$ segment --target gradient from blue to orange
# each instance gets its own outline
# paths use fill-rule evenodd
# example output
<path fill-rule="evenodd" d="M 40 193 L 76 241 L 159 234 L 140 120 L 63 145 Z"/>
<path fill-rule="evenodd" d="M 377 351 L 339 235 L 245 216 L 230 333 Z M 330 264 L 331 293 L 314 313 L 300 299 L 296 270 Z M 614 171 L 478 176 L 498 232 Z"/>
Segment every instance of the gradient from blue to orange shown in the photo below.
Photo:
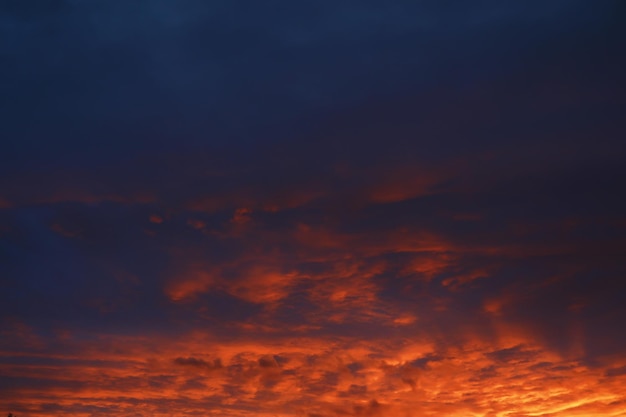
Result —
<path fill-rule="evenodd" d="M 626 197 L 626 145 L 623 1 L 371 1 L 31 0 L 3 0 L 0 9 L 0 411 L 22 417 L 64 416 L 385 417 L 555 417 L 626 416 Z"/>

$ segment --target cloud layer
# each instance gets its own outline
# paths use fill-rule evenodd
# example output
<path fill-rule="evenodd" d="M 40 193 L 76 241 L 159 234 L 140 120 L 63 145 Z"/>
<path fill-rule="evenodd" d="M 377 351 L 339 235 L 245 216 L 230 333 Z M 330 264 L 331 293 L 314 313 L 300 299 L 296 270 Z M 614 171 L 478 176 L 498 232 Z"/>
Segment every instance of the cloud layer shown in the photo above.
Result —
<path fill-rule="evenodd" d="M 617 61 L 622 29 L 613 19 L 622 10 L 611 2 L 594 6 L 575 1 L 509 3 L 486 1 L 470 6 L 456 2 L 320 2 L 298 5 L 280 1 L 268 5 L 191 1 L 41 1 L 3 3 L 0 10 L 0 51 L 11 63 L 0 68 L 3 79 L 12 80 L 0 100 L 3 109 L 0 196 L 0 411 L 26 417 L 131 415 L 136 416 L 396 417 L 441 416 L 507 417 L 626 416 L 626 339 L 620 328 L 625 320 L 626 201 L 620 191 L 624 181 L 623 72 Z"/>

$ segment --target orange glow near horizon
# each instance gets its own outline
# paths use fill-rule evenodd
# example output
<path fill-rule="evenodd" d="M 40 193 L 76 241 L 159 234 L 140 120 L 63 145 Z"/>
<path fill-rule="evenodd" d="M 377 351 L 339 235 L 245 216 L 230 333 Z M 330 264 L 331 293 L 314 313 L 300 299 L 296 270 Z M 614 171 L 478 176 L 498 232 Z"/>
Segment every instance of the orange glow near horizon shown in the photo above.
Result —
<path fill-rule="evenodd" d="M 144 415 L 211 415 L 240 416 L 251 415 L 318 416 L 495 416 L 625 416 L 626 371 L 603 367 L 592 368 L 531 344 L 510 344 L 467 339 L 463 345 L 444 347 L 433 341 L 416 341 L 404 338 L 358 341 L 343 337 L 312 339 L 295 334 L 291 337 L 269 338 L 261 334 L 253 340 L 229 342 L 195 333 L 170 339 L 133 337 L 119 338 L 102 336 L 87 346 L 69 338 L 64 342 L 82 351 L 78 355 L 46 357 L 46 365 L 41 365 L 42 357 L 34 353 L 3 352 L 2 361 L 13 355 L 20 357 L 20 364 L 3 367 L 4 378 L 31 380 L 31 385 L 9 387 L 2 402 L 21 414 L 31 416 L 61 415 L 82 416 L 140 413 Z M 61 408 L 52 410 L 51 403 Z"/>
<path fill-rule="evenodd" d="M 522 247 L 518 245 L 470 245 L 430 231 L 406 228 L 381 230 L 375 234 L 342 232 L 329 226 L 313 227 L 299 221 L 280 233 L 267 229 L 250 210 L 236 209 L 234 220 L 226 220 L 223 232 L 207 233 L 193 222 L 182 222 L 187 233 L 209 236 L 225 245 L 236 242 L 246 249 L 227 259 L 208 262 L 198 247 L 173 246 L 168 249 L 174 260 L 160 289 L 169 307 L 191 316 L 178 322 L 174 315 L 156 331 L 95 332 L 56 325 L 45 335 L 16 318 L 3 323 L 4 348 L 0 353 L 3 381 L 2 404 L 16 415 L 29 417 L 60 416 L 92 417 L 118 414 L 144 416 L 242 416 L 324 417 L 357 416 L 380 417 L 553 417 L 626 416 L 626 357 L 615 353 L 587 361 L 585 348 L 593 345 L 575 314 L 582 314 L 589 304 L 579 298 L 558 326 L 566 329 L 564 346 L 555 346 L 540 322 L 528 321 L 520 311 L 534 292 L 551 288 L 576 271 L 569 267 L 523 288 L 507 287 L 476 299 L 476 306 L 462 311 L 455 300 L 497 276 L 508 262 L 573 251 L 568 245 Z M 218 293 L 254 310 L 244 318 L 225 320 L 206 297 Z M 123 289 L 143 285 L 137 277 L 121 271 L 115 274 Z M 172 219 L 151 214 L 147 221 L 154 226 L 153 240 Z M 81 240 L 80 234 L 68 234 L 55 222 L 50 229 L 67 240 Z M 100 310 L 104 318 L 120 307 L 111 306 Z M 467 260 L 473 257 L 484 259 L 478 267 Z M 400 291 L 395 299 L 387 292 Z M 96 298 L 93 305 L 104 306 Z"/>
<path fill-rule="evenodd" d="M 188 318 L 172 320 L 159 330 L 124 334 L 55 327 L 51 337 L 15 318 L 4 323 L 4 347 L 0 354 L 3 381 L 2 404 L 17 415 L 31 417 L 58 416 L 95 417 L 115 414 L 145 416 L 245 416 L 324 417 L 357 416 L 380 417 L 515 417 L 626 416 L 626 356 L 613 354 L 586 361 L 586 347 L 593 345 L 578 317 L 590 303 L 580 298 L 569 303 L 558 327 L 565 329 L 563 346 L 555 346 L 540 321 L 528 321 L 522 309 L 531 299 L 592 265 L 567 266 L 520 288 L 518 284 L 479 295 L 473 307 L 459 307 L 460 299 L 487 281 L 497 279 L 509 263 L 580 251 L 572 242 L 525 246 L 517 243 L 481 244 L 457 240 L 423 226 L 404 225 L 372 231 L 345 231 L 330 223 L 314 226 L 299 220 L 280 230 L 273 230 L 251 209 L 234 208 L 220 230 L 210 230 L 208 221 L 194 220 L 180 221 L 185 233 L 239 248 L 227 258 L 207 260 L 203 247 L 164 243 L 172 260 L 160 288 L 165 303 Z M 243 318 L 225 320 L 211 304 L 210 294 L 224 294 L 251 311 Z M 176 215 L 161 216 L 151 213 L 145 224 L 151 227 L 150 239 L 158 240 Z M 118 285 L 129 291 L 145 283 L 128 272 L 116 271 Z M 82 232 L 73 233 L 56 221 L 49 230 L 70 241 L 81 242 Z M 121 307 L 96 298 L 84 301 L 98 308 L 104 318 Z M 281 216 L 281 212 L 271 211 L 262 215 Z M 476 218 L 451 221 L 481 221 Z"/>

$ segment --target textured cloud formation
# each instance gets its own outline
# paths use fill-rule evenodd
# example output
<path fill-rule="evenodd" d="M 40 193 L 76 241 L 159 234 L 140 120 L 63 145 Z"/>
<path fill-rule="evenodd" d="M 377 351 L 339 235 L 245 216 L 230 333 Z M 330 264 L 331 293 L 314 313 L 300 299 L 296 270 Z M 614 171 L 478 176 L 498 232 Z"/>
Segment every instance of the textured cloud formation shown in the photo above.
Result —
<path fill-rule="evenodd" d="M 286 205 L 307 186 L 271 183 L 262 193 L 244 183 L 200 197 L 109 200 L 37 201 L 3 211 L 3 243 L 12 256 L 5 258 L 5 286 L 12 296 L 3 300 L 2 398 L 9 410 L 28 416 L 63 414 L 91 416 L 134 413 L 141 415 L 181 415 L 388 416 L 518 416 L 625 415 L 624 340 L 617 329 L 626 317 L 623 304 L 624 217 L 603 205 L 611 196 L 595 190 L 599 199 L 581 203 L 575 210 L 553 196 L 572 196 L 561 188 L 581 186 L 569 165 L 551 167 L 556 188 L 548 181 L 531 187 L 520 185 L 530 174 L 513 166 L 498 179 L 483 178 L 480 170 L 492 163 L 479 159 L 461 165 L 444 164 L 434 169 L 398 169 L 403 175 L 363 175 L 358 185 L 341 186 L 343 175 L 316 180 L 314 196 Z M 369 191 L 387 186 L 403 198 L 380 201 Z M 216 202 L 210 208 L 196 203 L 203 198 Z"/>
<path fill-rule="evenodd" d="M 169 415 L 173 411 L 185 415 L 202 415 L 214 413 L 230 416 L 249 415 L 303 415 L 308 416 L 363 415 L 428 415 L 547 415 L 624 415 L 623 391 L 626 381 L 622 374 L 589 367 L 546 350 L 541 346 L 526 344 L 524 338 L 510 332 L 493 341 L 468 338 L 462 345 L 447 346 L 426 337 L 368 338 L 360 341 L 347 337 L 272 337 L 257 335 L 252 340 L 216 341 L 212 336 L 195 332 L 169 338 L 104 336 L 81 342 L 67 334 L 48 341 L 67 354 L 52 354 L 54 346 L 44 346 L 11 356 L 5 355 L 4 388 L 9 405 L 28 415 L 49 415 L 63 410 L 72 415 L 107 415 L 111 413 L 138 413 L 142 415 Z"/>
<path fill-rule="evenodd" d="M 386 417 L 626 417 L 626 337 L 621 329 L 626 317 L 626 202 L 620 190 L 626 182 L 623 107 L 624 77 L 618 51 L 623 50 L 623 7 L 614 2 L 554 1 L 502 2 L 364 1 L 252 4 L 247 2 L 42 0 L 0 3 L 0 53 L 10 58 L 0 75 L 11 82 L 0 96 L 2 111 L 0 166 L 0 411 L 23 417 L 63 416 Z"/>

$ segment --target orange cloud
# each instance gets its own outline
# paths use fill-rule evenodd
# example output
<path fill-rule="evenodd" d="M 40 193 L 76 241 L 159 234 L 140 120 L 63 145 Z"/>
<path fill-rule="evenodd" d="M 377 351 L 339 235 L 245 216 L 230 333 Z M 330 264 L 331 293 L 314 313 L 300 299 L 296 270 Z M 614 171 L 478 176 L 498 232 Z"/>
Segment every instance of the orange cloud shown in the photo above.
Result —
<path fill-rule="evenodd" d="M 406 339 L 369 341 L 288 339 L 263 343 L 224 343 L 191 336 L 173 343 L 162 340 L 153 340 L 159 348 L 140 348 L 147 341 L 128 339 L 121 345 L 133 355 L 118 355 L 90 350 L 71 362 L 55 362 L 51 359 L 45 368 L 20 365 L 5 368 L 4 376 L 31 379 L 31 388 L 12 388 L 12 404 L 18 411 L 40 416 L 51 412 L 45 409 L 45 398 L 54 398 L 61 408 L 55 415 L 68 412 L 81 414 L 79 405 L 127 413 L 137 401 L 143 403 L 140 414 L 166 415 L 174 405 L 182 416 L 209 412 L 232 416 L 251 415 L 249 407 L 254 404 L 254 415 L 299 415 L 306 410 L 311 415 L 451 416 L 530 415 L 547 417 L 590 414 L 622 416 L 626 413 L 623 394 L 626 382 L 623 374 L 603 369 L 592 369 L 578 363 L 565 360 L 532 345 L 504 346 L 487 345 L 474 341 L 460 348 L 450 348 L 433 353 L 434 345 L 409 343 Z M 36 381 L 49 381 L 42 385 Z"/>
<path fill-rule="evenodd" d="M 166 288 L 165 292 L 172 301 L 181 301 L 189 298 L 206 291 L 217 282 L 215 276 L 210 272 L 205 271 L 199 268 L 190 271 L 183 276 L 176 276 Z"/>
<path fill-rule="evenodd" d="M 7 351 L 0 355 L 3 379 L 28 381 L 27 385 L 17 384 L 3 391 L 0 397 L 14 412 L 36 416 L 53 415 L 103 415 L 110 412 L 163 416 L 173 412 L 185 416 L 212 413 L 233 417 L 248 415 L 253 408 L 258 415 L 383 416 L 450 416 L 473 415 L 483 417 L 498 415 L 555 417 L 601 415 L 626 416 L 626 373 L 620 364 L 595 368 L 561 357 L 526 339 L 497 343 L 470 338 L 461 346 L 439 344 L 425 335 L 412 339 L 405 336 L 358 340 L 348 337 L 287 337 L 267 339 L 243 338 L 233 341 L 195 331 L 172 338 L 156 336 L 98 338 L 91 341 L 75 338 L 65 339 L 64 349 L 75 353 L 55 356 L 42 355 L 30 349 L 22 354 L 19 362 Z"/>
<path fill-rule="evenodd" d="M 150 215 L 149 219 L 151 223 L 159 224 L 163 223 L 164 220 L 163 217 L 156 214 L 151 214 L 153 215 Z"/>
<path fill-rule="evenodd" d="M 40 329 L 18 320 L 3 321 L 0 349 L 0 401 L 19 416 L 91 416 L 118 415 L 191 417 L 200 415 L 310 417 L 435 417 L 444 416 L 505 417 L 626 416 L 626 356 L 611 351 L 588 361 L 589 327 L 583 313 L 596 307 L 611 320 L 619 317 L 584 293 L 564 296 L 558 306 L 548 297 L 570 279 L 585 289 L 584 272 L 598 273 L 606 259 L 603 245 L 584 245 L 574 240 L 530 239 L 545 226 L 511 221 L 492 230 L 448 231 L 451 209 L 436 210 L 423 222 L 412 210 L 372 215 L 369 210 L 390 209 L 439 192 L 455 169 L 423 170 L 405 168 L 359 182 L 347 174 L 340 181 L 359 183 L 343 196 L 341 185 L 317 183 L 252 192 L 249 183 L 203 196 L 182 196 L 179 210 L 166 211 L 170 236 L 161 227 L 148 246 L 162 244 L 148 254 L 161 257 L 159 266 L 138 280 L 134 273 L 106 275 L 118 284 L 144 286 L 165 298 L 150 299 L 168 316 L 145 320 L 151 325 L 134 327 L 136 335 L 112 334 L 97 328 L 115 300 L 106 291 L 80 300 L 97 318 L 85 314 L 86 327 Z M 110 194 L 61 192 L 37 201 L 149 202 L 154 200 Z M 472 209 L 451 217 L 454 222 L 489 218 Z M 51 230 L 67 237 L 80 236 L 80 232 L 54 223 Z M 136 218 L 158 224 L 165 219 L 144 209 Z M 550 229 L 570 234 L 580 227 L 558 223 Z M 549 332 L 563 332 L 561 347 L 551 343 Z M 214 299 L 216 294 L 241 311 L 231 312 Z M 133 319 L 136 311 L 129 308 L 122 320 Z M 98 260 L 98 270 L 106 269 L 108 258 Z M 80 253 L 83 260 L 95 255 L 87 249 Z M 75 249 L 76 239 L 68 243 L 67 251 Z"/>

